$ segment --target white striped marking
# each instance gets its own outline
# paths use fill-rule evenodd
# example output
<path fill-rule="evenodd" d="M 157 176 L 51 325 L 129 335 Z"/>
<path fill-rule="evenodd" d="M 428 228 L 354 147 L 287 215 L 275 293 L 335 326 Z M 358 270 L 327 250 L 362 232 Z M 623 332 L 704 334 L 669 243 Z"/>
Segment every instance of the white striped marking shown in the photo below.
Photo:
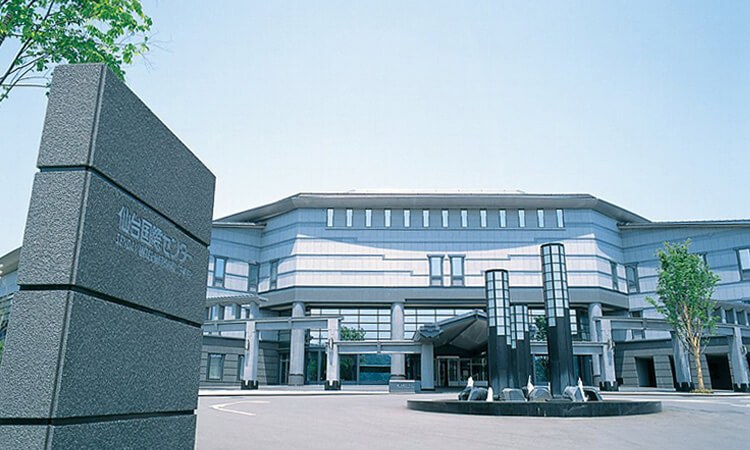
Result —
<path fill-rule="evenodd" d="M 268 404 L 270 401 L 256 400 L 247 400 L 243 401 L 239 401 L 227 403 L 216 405 L 212 405 L 211 408 L 219 411 L 231 413 L 248 416 L 256 416 L 256 414 L 248 412 L 234 410 L 226 408 L 229 406 L 246 403 L 255 404 Z"/>

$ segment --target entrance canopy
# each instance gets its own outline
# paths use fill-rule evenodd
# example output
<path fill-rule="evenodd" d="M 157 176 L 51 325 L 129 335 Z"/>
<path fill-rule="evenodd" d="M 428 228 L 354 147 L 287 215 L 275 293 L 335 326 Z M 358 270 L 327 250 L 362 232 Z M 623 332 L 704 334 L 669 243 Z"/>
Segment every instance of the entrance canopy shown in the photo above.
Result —
<path fill-rule="evenodd" d="M 455 355 L 465 357 L 474 356 L 487 350 L 488 328 L 486 312 L 479 310 L 474 311 L 446 319 L 435 323 L 423 325 L 414 335 L 414 341 L 433 344 L 436 355 Z"/>

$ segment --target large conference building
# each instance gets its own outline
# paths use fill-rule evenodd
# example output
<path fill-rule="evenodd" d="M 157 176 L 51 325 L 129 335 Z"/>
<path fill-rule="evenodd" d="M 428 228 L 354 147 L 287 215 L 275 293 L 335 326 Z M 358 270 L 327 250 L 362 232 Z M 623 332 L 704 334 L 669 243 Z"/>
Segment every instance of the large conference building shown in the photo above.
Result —
<path fill-rule="evenodd" d="M 673 341 L 668 330 L 648 324 L 660 316 L 645 298 L 655 296 L 658 263 L 655 252 L 666 242 L 692 241 L 690 246 L 721 279 L 714 293 L 721 328 L 731 331 L 712 337 L 702 359 L 706 384 L 715 389 L 747 389 L 747 347 L 750 343 L 750 220 L 655 222 L 589 194 L 529 194 L 518 191 L 440 192 L 398 192 L 354 191 L 337 193 L 302 193 L 216 220 L 213 225 L 201 375 L 202 387 L 240 387 L 245 365 L 245 341 L 243 333 L 222 332 L 214 325 L 252 318 L 341 316 L 340 339 L 384 342 L 425 339 L 424 329 L 432 329 L 431 356 L 374 352 L 340 355 L 339 368 L 341 384 L 387 384 L 392 378 L 422 381 L 422 386 L 449 387 L 464 385 L 470 376 L 479 382 L 487 381 L 487 329 L 484 272 L 490 269 L 508 269 L 511 303 L 528 305 L 532 337 L 544 339 L 537 326 L 544 314 L 540 246 L 546 243 L 564 244 L 577 375 L 587 384 L 674 388 L 678 383 Z M 259 384 L 325 384 L 327 329 L 261 332 L 257 376 Z M 5 269 L 0 285 L 0 316 L 8 317 L 17 251 L 2 257 Z M 604 364 L 596 349 L 603 343 L 614 349 L 614 380 L 606 380 Z M 535 361 L 534 382 L 545 382 L 545 346 L 532 345 Z M 601 332 L 600 318 L 610 319 L 611 335 Z M 731 351 L 739 335 L 742 361 Z M 425 360 L 434 367 L 427 373 L 420 369 Z M 420 379 L 429 372 L 433 380 Z"/>

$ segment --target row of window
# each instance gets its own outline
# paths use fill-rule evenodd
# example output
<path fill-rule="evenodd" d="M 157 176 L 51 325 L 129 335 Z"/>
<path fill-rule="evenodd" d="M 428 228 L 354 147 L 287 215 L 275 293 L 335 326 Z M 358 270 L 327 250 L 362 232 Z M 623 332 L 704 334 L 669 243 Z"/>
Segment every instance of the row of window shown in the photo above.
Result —
<path fill-rule="evenodd" d="M 252 263 L 212 255 L 209 261 L 208 286 L 244 292 L 257 292 L 259 283 L 260 264 Z M 449 255 L 450 267 L 450 286 L 465 286 L 464 256 L 454 255 Z M 443 260 L 446 256 L 438 255 L 429 255 L 429 277 L 431 286 L 444 286 Z M 640 288 L 638 272 L 638 264 L 625 264 L 627 291 L 630 295 L 640 293 Z M 741 279 L 750 281 L 750 248 L 737 249 L 737 255 Z M 278 260 L 269 261 L 269 290 L 277 289 L 278 273 Z M 619 278 L 617 274 L 618 263 L 610 260 L 610 269 L 612 289 L 619 292 Z M 705 264 L 706 262 L 706 253 L 699 253 Z"/>
<path fill-rule="evenodd" d="M 640 288 L 638 270 L 638 264 L 626 264 L 625 267 L 627 290 L 628 294 L 635 294 L 640 293 Z M 750 248 L 737 249 L 738 263 L 740 274 L 742 280 L 750 280 Z M 610 266 L 612 286 L 612 290 L 619 290 L 619 278 L 617 274 L 617 269 L 618 265 L 614 261 L 610 261 Z M 708 266 L 706 251 L 701 253 L 697 253 L 701 258 L 706 266 Z"/>
<path fill-rule="evenodd" d="M 450 255 L 448 257 L 450 264 L 450 286 L 464 286 L 465 282 L 464 275 L 464 256 Z M 430 286 L 443 286 L 444 281 L 443 272 L 443 255 L 433 255 L 428 256 L 429 264 L 429 272 Z"/>
<path fill-rule="evenodd" d="M 627 288 L 627 292 L 630 294 L 640 293 L 640 288 L 638 274 L 638 265 L 634 263 L 635 264 L 626 264 L 625 267 Z M 612 286 L 612 290 L 619 291 L 619 278 L 617 270 L 618 265 L 615 261 L 610 261 L 610 270 Z"/>
<path fill-rule="evenodd" d="M 390 310 L 386 308 L 372 308 L 368 309 L 352 308 L 310 308 L 309 315 L 343 315 L 341 326 L 361 333 L 356 339 L 379 340 L 388 340 L 391 336 L 391 325 Z M 412 339 L 414 334 L 421 326 L 437 322 L 474 311 L 474 309 L 466 308 L 404 308 L 404 330 L 406 339 Z M 587 312 L 583 310 L 579 311 L 574 308 L 570 308 L 571 332 L 576 340 L 589 340 L 588 319 Z M 538 308 L 529 308 L 529 314 L 530 332 L 533 339 L 538 339 L 537 317 L 544 317 L 544 309 Z M 326 329 L 310 330 L 310 345 L 323 346 L 327 344 L 328 334 Z M 350 335 L 348 339 L 356 338 Z"/>
<path fill-rule="evenodd" d="M 545 213 L 545 209 L 536 209 L 536 226 L 540 228 L 546 227 Z M 402 223 L 404 228 L 410 228 L 412 220 L 412 209 L 402 209 L 403 219 Z M 422 227 L 427 228 L 431 226 L 431 209 L 422 209 Z M 563 209 L 555 209 L 555 224 L 557 228 L 564 228 L 564 214 Z M 469 210 L 465 209 L 460 209 L 460 223 L 462 228 L 469 228 Z M 389 228 L 392 226 L 392 209 L 384 209 L 382 226 Z M 326 227 L 333 227 L 335 223 L 335 209 L 329 207 L 326 212 Z M 364 209 L 364 226 L 368 228 L 373 226 L 373 209 Z M 488 211 L 482 208 L 479 212 L 479 226 L 482 228 L 488 228 Z M 345 227 L 353 227 L 354 219 L 354 210 L 348 207 L 345 211 Z M 507 227 L 507 211 L 504 209 L 497 210 L 499 227 L 503 228 Z M 517 209 L 518 219 L 518 226 L 522 228 L 527 227 L 526 213 L 525 209 Z M 449 225 L 449 220 L 450 210 L 446 209 L 441 209 L 441 226 L 446 229 Z"/>
<path fill-rule="evenodd" d="M 209 260 L 208 277 L 208 286 L 244 292 L 257 292 L 260 279 L 260 264 L 211 255 Z M 277 286 L 278 274 L 278 260 L 269 261 L 269 289 L 275 289 Z"/>
<path fill-rule="evenodd" d="M 212 353 L 207 354 L 207 368 L 206 379 L 212 381 L 223 381 L 224 375 L 224 367 L 226 356 L 226 354 Z M 244 374 L 244 355 L 238 355 L 238 368 L 236 377 L 238 381 L 242 381 Z"/>

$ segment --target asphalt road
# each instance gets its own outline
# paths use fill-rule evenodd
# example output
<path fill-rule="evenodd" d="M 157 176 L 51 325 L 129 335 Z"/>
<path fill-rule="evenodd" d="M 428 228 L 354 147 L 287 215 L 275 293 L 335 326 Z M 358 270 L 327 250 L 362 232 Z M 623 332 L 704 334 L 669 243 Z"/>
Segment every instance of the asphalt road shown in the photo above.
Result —
<path fill-rule="evenodd" d="M 449 449 L 460 450 L 493 448 L 524 449 L 628 449 L 655 448 L 660 450 L 673 449 L 750 449 L 750 396 L 697 398 L 650 396 L 616 396 L 620 399 L 659 400 L 663 402 L 663 413 L 651 415 L 610 418 L 571 418 L 567 419 L 472 416 L 418 412 L 406 409 L 406 400 L 410 398 L 447 398 L 452 394 L 429 395 L 387 395 L 232 397 L 200 397 L 198 413 L 197 449 L 204 449 L 432 449 Z"/>

